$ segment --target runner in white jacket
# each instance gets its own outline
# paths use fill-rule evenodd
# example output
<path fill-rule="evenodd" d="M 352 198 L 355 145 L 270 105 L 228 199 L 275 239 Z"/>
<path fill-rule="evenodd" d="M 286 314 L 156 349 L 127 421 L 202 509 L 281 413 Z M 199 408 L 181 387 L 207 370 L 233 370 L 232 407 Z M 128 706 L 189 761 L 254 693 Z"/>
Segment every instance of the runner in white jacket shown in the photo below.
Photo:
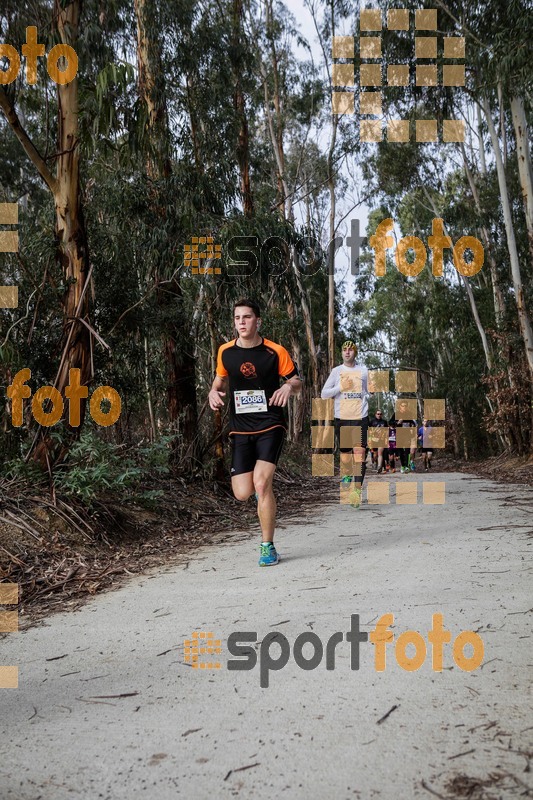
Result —
<path fill-rule="evenodd" d="M 361 501 L 362 485 L 366 469 L 365 458 L 367 442 L 368 420 L 368 372 L 366 366 L 356 364 L 357 347 L 352 340 L 347 340 L 342 346 L 342 355 L 343 363 L 332 370 L 320 394 L 323 399 L 334 398 L 334 408 L 336 445 L 340 451 L 340 456 L 343 467 L 341 471 L 344 475 L 341 481 L 354 483 L 349 499 L 352 505 L 358 507 Z"/>

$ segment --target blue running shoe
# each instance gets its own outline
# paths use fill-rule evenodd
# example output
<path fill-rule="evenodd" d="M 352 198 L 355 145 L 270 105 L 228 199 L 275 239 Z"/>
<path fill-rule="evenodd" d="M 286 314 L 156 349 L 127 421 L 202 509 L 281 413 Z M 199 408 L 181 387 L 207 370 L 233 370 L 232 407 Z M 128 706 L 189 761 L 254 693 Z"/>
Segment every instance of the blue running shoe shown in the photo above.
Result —
<path fill-rule="evenodd" d="M 343 477 L 342 476 L 341 483 L 350 483 L 353 481 L 353 477 L 348 475 L 347 475 Z"/>
<path fill-rule="evenodd" d="M 259 562 L 258 562 L 261 567 L 274 565 L 278 563 L 280 559 L 273 543 L 271 542 L 262 542 L 261 545 Z"/>

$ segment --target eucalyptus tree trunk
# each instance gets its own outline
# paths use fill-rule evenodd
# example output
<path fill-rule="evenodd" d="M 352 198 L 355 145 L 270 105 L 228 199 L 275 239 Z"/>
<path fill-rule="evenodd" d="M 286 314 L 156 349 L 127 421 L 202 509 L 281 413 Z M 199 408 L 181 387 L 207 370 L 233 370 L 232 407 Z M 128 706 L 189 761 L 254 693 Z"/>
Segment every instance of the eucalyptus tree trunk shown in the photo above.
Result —
<path fill-rule="evenodd" d="M 503 157 L 503 162 L 504 168 L 506 168 L 508 159 L 507 136 L 505 124 L 505 117 L 503 95 L 503 89 L 501 81 L 498 81 L 497 86 L 497 92 L 499 112 L 499 122 L 500 136 L 502 141 Z"/>
<path fill-rule="evenodd" d="M 469 301 L 473 317 L 482 343 L 487 369 L 491 371 L 493 367 L 493 360 L 485 330 L 481 321 L 473 293 L 472 289 L 466 277 L 461 275 L 461 278 L 465 287 Z"/>
<path fill-rule="evenodd" d="M 294 223 L 294 214 L 285 172 L 285 162 L 283 136 L 282 100 L 280 93 L 280 81 L 277 54 L 273 37 L 270 37 L 270 52 L 273 77 L 274 93 L 272 100 L 275 112 L 275 124 L 270 108 L 270 101 L 266 71 L 263 66 L 262 72 L 265 100 L 265 111 L 277 170 L 279 203 L 279 214 L 282 219 L 288 219 Z M 298 305 L 302 313 L 306 335 L 313 378 L 313 397 L 318 395 L 318 370 L 316 348 L 312 325 L 311 306 L 307 289 L 302 280 L 299 269 L 299 257 L 294 247 L 286 249 L 286 257 L 294 277 L 298 296 Z M 296 399 L 295 419 L 294 438 L 298 440 L 303 424 L 304 403 L 302 394 Z M 302 368 L 300 344 L 293 338 L 293 356 L 298 362 L 298 366 Z M 288 304 L 288 313 L 296 326 L 296 314 L 292 297 Z M 268 25 L 272 27 L 272 2 L 267 0 L 267 15 Z"/>
<path fill-rule="evenodd" d="M 516 138 L 516 150 L 520 182 L 524 206 L 530 254 L 533 262 L 533 174 L 526 116 L 522 97 L 514 96 L 510 102 L 513 122 Z"/>
<path fill-rule="evenodd" d="M 89 309 L 87 288 L 88 266 L 87 240 L 80 195 L 78 113 L 78 81 L 75 76 L 68 84 L 57 84 L 58 117 L 57 122 L 57 155 L 55 159 L 55 176 L 51 171 L 24 128 L 14 107 L 4 89 L 0 86 L 0 106 L 11 128 L 53 196 L 55 216 L 55 233 L 57 245 L 57 258 L 60 263 L 66 289 L 62 299 L 63 315 L 63 331 L 60 362 L 54 386 L 64 397 L 64 389 L 69 383 L 69 369 L 80 369 L 80 384 L 87 385 L 91 377 L 91 354 L 90 331 L 80 320 L 87 322 Z M 82 425 L 72 428 L 64 418 L 68 436 L 62 444 L 51 438 L 47 429 L 40 428 L 31 448 L 31 458 L 46 468 L 51 468 L 65 458 L 72 443 L 79 437 Z M 54 24 L 61 43 L 75 48 L 79 33 L 81 0 L 73 0 L 67 4 L 54 0 Z M 82 399 L 80 412 L 83 420 L 86 401 Z"/>
<path fill-rule="evenodd" d="M 214 477 L 218 482 L 223 482 L 225 478 L 224 463 L 224 455 L 222 438 L 223 428 L 221 410 L 214 411 L 214 430 L 215 434 L 214 447 L 215 454 Z M 209 333 L 211 364 L 212 365 L 211 374 L 215 373 L 218 347 L 214 310 L 217 303 L 216 295 L 212 300 L 206 296 L 206 306 L 207 324 Z"/>
<path fill-rule="evenodd" d="M 335 220 L 336 216 L 336 197 L 335 193 L 336 185 L 334 170 L 334 159 L 337 136 L 338 122 L 338 116 L 332 112 L 331 121 L 331 135 L 327 158 L 327 185 L 330 199 L 329 228 L 328 267 L 328 368 L 330 372 L 335 366 L 334 316 L 335 290 L 334 268 L 335 250 L 333 246 L 336 230 Z M 335 35 L 335 13 L 334 0 L 330 0 L 331 26 L 331 32 L 332 42 Z"/>
<path fill-rule="evenodd" d="M 507 240 L 518 318 L 530 373 L 530 386 L 533 382 L 533 327 L 526 307 L 517 246 L 512 217 L 505 171 L 496 130 L 492 118 L 488 99 L 484 97 L 483 102 L 483 110 L 490 134 L 494 152 Z"/>
<path fill-rule="evenodd" d="M 273 0 L 266 0 L 265 4 L 267 37 L 270 45 L 270 51 L 273 81 L 273 95 L 272 99 L 274 106 L 276 121 L 275 134 L 274 134 L 276 145 L 276 157 L 278 169 L 278 190 L 280 214 L 284 220 L 287 216 L 286 204 L 289 194 L 285 178 L 285 164 L 283 142 L 284 123 L 282 109 L 282 103 L 280 87 L 280 79 L 278 63 L 278 59 L 273 32 L 274 21 L 273 12 Z M 273 129 L 271 124 L 271 134 Z"/>
<path fill-rule="evenodd" d="M 245 104 L 245 99 L 242 84 L 242 63 L 241 52 L 243 37 L 242 25 L 243 7 L 243 0 L 233 0 L 233 29 L 232 60 L 234 83 L 233 103 L 238 122 L 238 140 L 236 152 L 240 175 L 241 193 L 244 217 L 249 218 L 253 217 L 253 201 L 251 188 L 249 162 L 249 135 Z"/>
<path fill-rule="evenodd" d="M 293 246 L 291 262 L 296 283 L 299 295 L 300 305 L 306 333 L 306 338 L 309 350 L 309 354 L 312 379 L 312 397 L 319 397 L 319 386 L 318 365 L 316 345 L 312 325 L 312 320 L 309 296 L 306 287 L 302 281 L 299 269 L 300 264 L 299 255 Z"/>
<path fill-rule="evenodd" d="M 155 181 L 170 174 L 168 118 L 161 48 L 155 27 L 156 21 L 156 9 L 154 0 L 134 0 L 137 40 L 138 86 L 140 98 L 145 108 L 147 118 L 148 138 L 148 145 L 145 161 L 146 170 L 149 177 Z"/>
<path fill-rule="evenodd" d="M 497 327 L 500 328 L 505 310 L 505 301 L 498 277 L 497 266 L 492 249 L 492 244 L 488 230 L 485 224 L 481 223 L 481 231 L 485 246 L 487 260 L 490 272 L 496 323 Z M 468 163 L 463 143 L 461 149 L 465 171 L 473 197 L 476 210 L 481 219 L 483 219 L 483 211 L 479 191 L 473 174 Z"/>
<path fill-rule="evenodd" d="M 145 334 L 143 338 L 144 358 L 144 379 L 148 413 L 150 425 L 151 441 L 154 442 L 158 440 L 157 429 L 153 408 L 153 405 L 151 389 L 149 377 L 149 345 L 147 336 Z"/>
<path fill-rule="evenodd" d="M 302 391 L 298 396 L 289 400 L 289 423 L 288 440 L 295 442 L 299 441 L 303 430 L 303 426 L 305 409 L 304 395 Z M 294 303 L 289 300 L 287 304 L 287 311 L 292 324 L 290 332 L 290 348 L 293 359 L 301 370 L 302 363 L 301 356 L 301 348 L 297 333 L 297 318 Z"/>
<path fill-rule="evenodd" d="M 477 130 L 479 145 L 480 173 L 484 177 L 486 177 L 487 170 L 486 165 L 485 149 L 484 145 L 482 124 L 480 107 L 476 103 L 476 116 Z"/>
<path fill-rule="evenodd" d="M 197 415 L 194 350 L 190 333 L 190 327 L 183 306 L 183 293 L 178 281 L 172 280 L 157 289 L 157 301 L 164 317 L 163 337 L 163 353 L 166 366 L 168 416 L 174 435 L 172 450 L 172 461 L 174 468 L 185 474 L 189 474 L 195 463 L 195 445 L 197 429 Z M 167 202 L 161 195 L 166 189 L 163 181 L 171 175 L 170 138 L 161 45 L 157 23 L 157 9 L 154 0 L 134 0 L 137 31 L 138 86 L 140 98 L 146 109 L 148 142 L 145 158 L 146 173 L 152 182 L 152 193 L 151 200 L 159 215 L 166 214 Z M 163 278 L 161 264 L 155 264 L 154 269 L 154 279 L 159 286 Z"/>

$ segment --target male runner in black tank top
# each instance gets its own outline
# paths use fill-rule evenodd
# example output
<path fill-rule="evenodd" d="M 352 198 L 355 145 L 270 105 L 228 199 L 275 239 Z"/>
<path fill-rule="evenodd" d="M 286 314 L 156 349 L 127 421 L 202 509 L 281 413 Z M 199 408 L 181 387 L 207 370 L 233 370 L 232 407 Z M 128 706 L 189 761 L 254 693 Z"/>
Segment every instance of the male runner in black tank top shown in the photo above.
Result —
<path fill-rule="evenodd" d="M 208 399 L 212 410 L 222 409 L 229 382 L 230 404 L 230 435 L 232 442 L 232 455 L 231 472 L 233 493 L 238 500 L 247 500 L 255 491 L 258 502 L 258 514 L 262 530 L 260 566 L 269 566 L 278 563 L 279 558 L 273 543 L 276 511 L 276 503 L 272 488 L 273 477 L 285 438 L 286 426 L 283 409 L 291 395 L 301 392 L 301 382 L 294 364 L 287 351 L 280 345 L 260 336 L 260 309 L 254 301 L 243 298 L 234 305 L 234 322 L 238 337 L 221 346 L 218 351 L 216 375 Z M 280 376 L 285 379 L 283 386 L 279 386 Z"/>

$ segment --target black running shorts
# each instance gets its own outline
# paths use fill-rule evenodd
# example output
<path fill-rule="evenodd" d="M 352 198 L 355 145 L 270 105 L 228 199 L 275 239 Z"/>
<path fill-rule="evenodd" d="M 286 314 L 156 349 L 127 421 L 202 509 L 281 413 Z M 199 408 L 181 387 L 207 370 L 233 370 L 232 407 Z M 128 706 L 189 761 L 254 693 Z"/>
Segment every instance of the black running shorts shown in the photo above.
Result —
<path fill-rule="evenodd" d="M 340 428 L 346 426 L 358 426 L 362 428 L 361 437 L 361 447 L 366 448 L 368 435 L 368 416 L 361 420 L 341 420 L 335 417 L 335 431 L 336 447 L 340 452 L 347 453 L 352 452 L 353 448 L 347 447 L 340 447 Z"/>
<path fill-rule="evenodd" d="M 252 472 L 258 459 L 277 465 L 285 438 L 285 429 L 278 426 L 261 433 L 253 434 L 238 433 L 231 436 L 232 446 L 231 476 Z"/>

